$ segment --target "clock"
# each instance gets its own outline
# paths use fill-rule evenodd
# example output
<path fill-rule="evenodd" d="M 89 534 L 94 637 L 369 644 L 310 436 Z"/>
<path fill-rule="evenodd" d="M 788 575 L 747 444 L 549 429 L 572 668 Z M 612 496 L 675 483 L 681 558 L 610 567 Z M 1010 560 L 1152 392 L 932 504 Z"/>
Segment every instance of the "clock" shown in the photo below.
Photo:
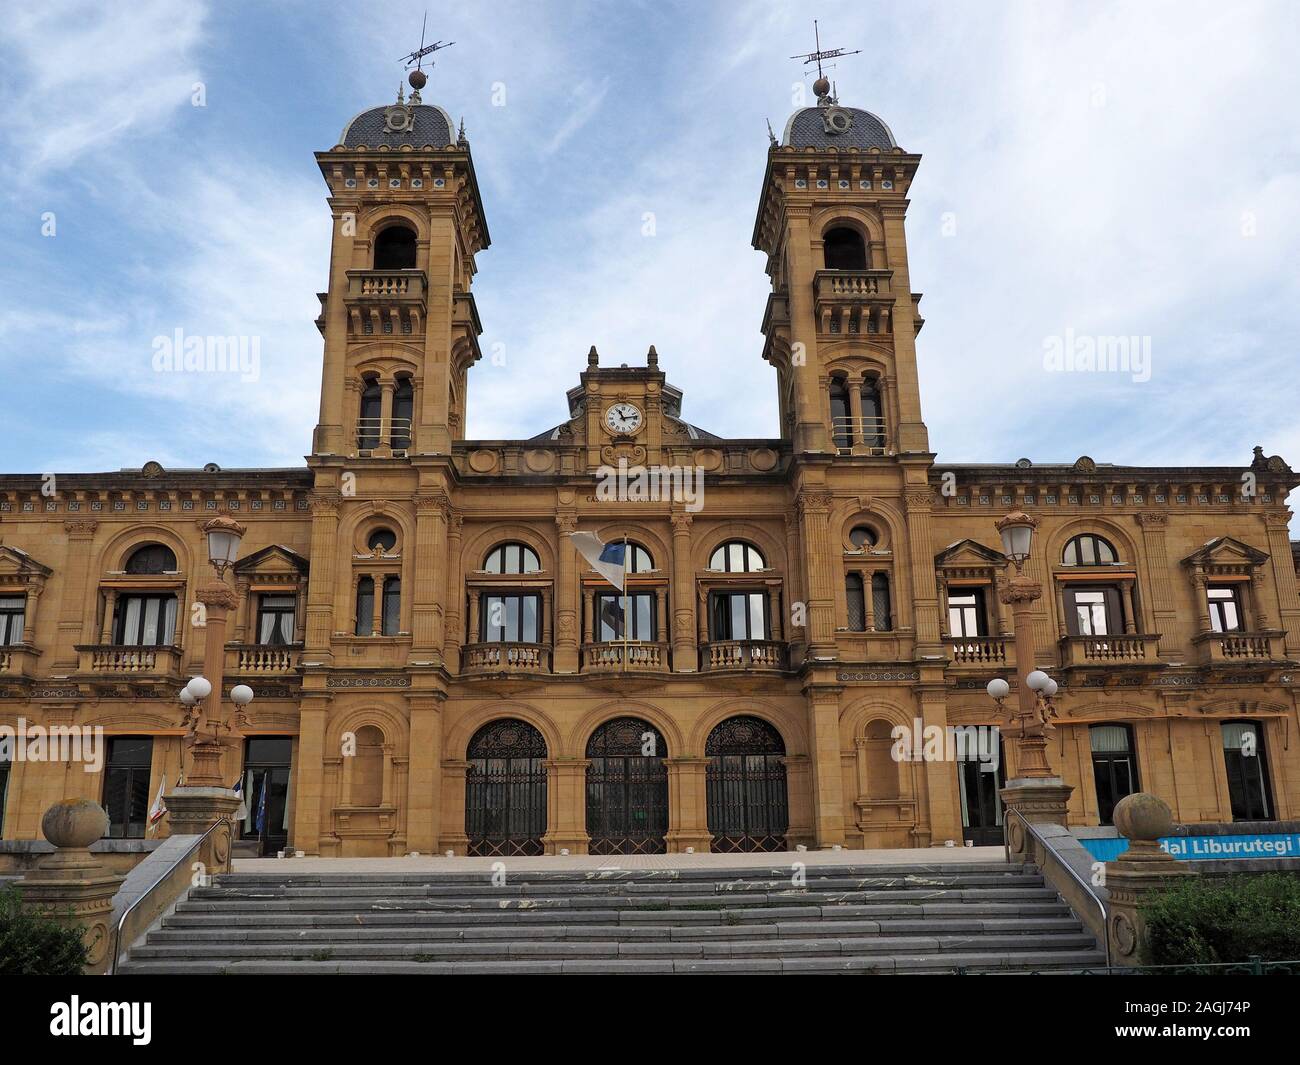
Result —
<path fill-rule="evenodd" d="M 642 412 L 633 404 L 625 402 L 620 402 L 612 405 L 605 411 L 605 422 L 608 428 L 615 433 L 626 434 L 634 433 L 640 428 L 643 419 Z"/>

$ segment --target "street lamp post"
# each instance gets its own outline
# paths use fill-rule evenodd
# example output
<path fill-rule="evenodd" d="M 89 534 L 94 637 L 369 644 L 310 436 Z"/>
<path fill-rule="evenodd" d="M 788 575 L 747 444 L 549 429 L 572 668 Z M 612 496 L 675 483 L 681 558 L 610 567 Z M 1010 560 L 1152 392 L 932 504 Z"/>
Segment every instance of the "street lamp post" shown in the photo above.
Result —
<path fill-rule="evenodd" d="M 1042 597 L 1042 585 L 1023 573 L 1029 557 L 1038 520 L 1021 511 L 1013 511 L 996 523 L 1005 554 L 1016 570 L 1007 581 L 999 598 L 1013 610 L 1014 650 L 1018 679 L 1016 708 L 1003 733 L 1016 741 L 1016 777 L 1008 780 L 1001 793 L 1007 807 L 1018 811 L 1030 821 L 1065 824 L 1068 799 L 1073 789 L 1054 773 L 1047 756 L 1047 735 L 1055 727 L 1051 720 L 1058 716 L 1054 701 L 1058 683 L 1036 666 L 1031 611 L 1035 602 Z M 988 683 L 987 691 L 1001 709 L 1010 686 L 999 677 Z"/>
<path fill-rule="evenodd" d="M 228 818 L 239 805 L 239 796 L 226 786 L 221 774 L 221 752 L 237 743 L 248 723 L 245 711 L 255 694 L 245 685 L 237 685 L 230 693 L 235 707 L 233 720 L 228 719 L 222 699 L 227 616 L 238 603 L 224 576 L 236 559 L 245 528 L 229 517 L 217 516 L 203 524 L 209 559 L 217 576 L 197 591 L 196 599 L 203 609 L 204 643 L 202 673 L 190 679 L 179 695 L 185 714 L 182 722 L 186 727 L 184 743 L 187 760 L 186 784 L 165 797 L 173 833 L 200 834 L 221 818 Z"/>

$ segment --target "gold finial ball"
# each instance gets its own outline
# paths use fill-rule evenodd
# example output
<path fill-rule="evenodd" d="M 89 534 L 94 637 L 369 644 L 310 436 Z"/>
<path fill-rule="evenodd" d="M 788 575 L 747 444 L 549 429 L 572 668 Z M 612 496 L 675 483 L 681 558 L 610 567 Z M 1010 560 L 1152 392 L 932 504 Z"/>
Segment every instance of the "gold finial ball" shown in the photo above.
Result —
<path fill-rule="evenodd" d="M 415 69 L 410 72 L 408 76 L 408 81 L 412 88 L 418 91 L 422 89 L 427 83 L 427 77 L 421 69 Z"/>
<path fill-rule="evenodd" d="M 1174 825 L 1172 813 L 1168 805 L 1158 797 L 1149 793 L 1133 793 L 1123 798 L 1114 808 L 1113 821 L 1120 834 L 1130 840 L 1154 841 L 1172 834 Z"/>
<path fill-rule="evenodd" d="M 109 817 L 100 805 L 88 799 L 65 799 L 50 806 L 44 814 L 41 825 L 42 833 L 46 840 L 58 848 L 84 849 L 103 837 L 109 826 Z"/>
<path fill-rule="evenodd" d="M 815 95 L 820 98 L 828 95 L 830 91 L 830 81 L 824 77 L 820 77 L 813 83 L 813 90 Z"/>

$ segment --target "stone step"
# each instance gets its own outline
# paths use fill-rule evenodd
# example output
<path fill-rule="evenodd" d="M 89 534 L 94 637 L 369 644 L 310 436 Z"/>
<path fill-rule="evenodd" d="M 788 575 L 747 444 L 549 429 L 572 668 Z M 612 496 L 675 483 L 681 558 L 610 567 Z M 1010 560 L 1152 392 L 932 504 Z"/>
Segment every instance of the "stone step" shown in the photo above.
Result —
<path fill-rule="evenodd" d="M 174 959 L 124 962 L 119 971 L 124 974 L 233 975 L 355 975 L 589 974 L 708 974 L 752 975 L 791 973 L 841 973 L 914 974 L 951 972 L 958 966 L 1013 970 L 1090 968 L 1104 964 L 1104 955 L 1097 950 L 1043 951 L 861 956 L 830 956 L 822 958 L 735 958 L 529 960 L 457 962 L 374 961 L 370 960 L 334 961 L 239 961 Z"/>
<path fill-rule="evenodd" d="M 141 961 L 166 958 L 239 958 L 305 960 L 398 959 L 433 961 L 478 961 L 515 958 L 551 959 L 590 958 L 735 957 L 926 954 L 960 952 L 1083 950 L 1094 946 L 1092 936 L 1082 933 L 1016 935 L 978 934 L 951 936 L 862 937 L 805 939 L 779 938 L 750 941 L 664 941 L 640 943 L 595 942 L 493 941 L 439 943 L 398 941 L 334 942 L 324 939 L 294 944 L 222 943 L 143 944 L 132 951 L 132 957 Z"/>
<path fill-rule="evenodd" d="M 586 910 L 505 909 L 468 912 L 388 909 L 371 911 L 317 912 L 255 910 L 247 913 L 227 913 L 215 907 L 192 912 L 179 903 L 176 912 L 164 919 L 167 927 L 313 927 L 372 925 L 427 925 L 460 926 L 630 923 L 635 924 L 708 925 L 791 920 L 911 918 L 918 919 L 933 917 L 1007 918 L 1057 916 L 1069 912 L 1059 898 L 1018 902 L 997 901 L 935 902 L 916 904 L 841 904 L 825 906 L 641 910 L 600 909 Z"/>
<path fill-rule="evenodd" d="M 673 882 L 669 881 L 540 884 L 521 879 L 494 886 L 486 876 L 482 882 L 449 884 L 438 881 L 385 885 L 365 884 L 325 885 L 302 885 L 295 882 L 272 884 L 249 884 L 221 879 L 214 886 L 194 888 L 191 899 L 218 899 L 424 897 L 452 898 L 471 897 L 561 897 L 621 895 L 701 896 L 783 892 L 795 889 L 832 893 L 871 890 L 910 890 L 948 887 L 981 888 L 1035 888 L 1043 886 L 1041 875 L 1025 874 L 1014 876 L 988 874 L 966 877 L 951 874 L 917 877 L 808 878 L 806 884 L 792 886 L 791 878 L 755 880 Z"/>
<path fill-rule="evenodd" d="M 1068 915 L 1048 918 L 988 919 L 933 918 L 926 920 L 837 921 L 831 920 L 742 925 L 712 925 L 681 927 L 612 924 L 598 925 L 517 925 L 453 927 L 370 924 L 326 927 L 248 928 L 173 926 L 171 918 L 150 936 L 149 943 L 298 943 L 325 940 L 336 942 L 377 941 L 425 942 L 490 941 L 615 942 L 722 940 L 749 940 L 767 938 L 809 939 L 881 936 L 980 934 L 984 933 L 1018 935 L 1080 932 L 1083 928 L 1078 920 Z"/>

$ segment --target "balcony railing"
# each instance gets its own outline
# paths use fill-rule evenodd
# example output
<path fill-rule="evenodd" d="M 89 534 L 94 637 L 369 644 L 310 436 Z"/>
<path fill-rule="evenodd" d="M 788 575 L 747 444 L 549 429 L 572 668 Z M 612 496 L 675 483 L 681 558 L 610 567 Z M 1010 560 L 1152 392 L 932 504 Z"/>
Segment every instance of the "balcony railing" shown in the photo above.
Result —
<path fill-rule="evenodd" d="M 624 644 L 611 642 L 587 644 L 583 648 L 583 670 L 590 672 L 602 672 L 637 671 L 666 672 L 668 668 L 668 645 L 664 642 L 640 642 Z"/>
<path fill-rule="evenodd" d="M 361 418 L 357 419 L 356 444 L 359 453 L 368 454 L 383 446 L 390 448 L 395 452 L 405 452 L 411 445 L 412 419 L 394 417 L 389 419 L 377 418 Z"/>
<path fill-rule="evenodd" d="M 415 300 L 424 301 L 426 282 L 424 271 L 413 270 L 348 270 L 348 297 L 353 298 Z"/>
<path fill-rule="evenodd" d="M 462 671 L 466 673 L 496 673 L 529 674 L 549 673 L 551 668 L 551 649 L 543 644 L 516 642 L 486 642 L 466 645 L 463 650 Z"/>
<path fill-rule="evenodd" d="M 1156 649 L 1159 639 L 1159 634 L 1115 634 L 1110 635 L 1068 636 L 1060 640 L 1062 655 L 1062 666 L 1157 665 Z"/>
<path fill-rule="evenodd" d="M 947 636 L 944 641 L 948 648 L 953 665 L 962 666 L 1003 666 L 1007 664 L 1007 638 L 1002 636 Z"/>
<path fill-rule="evenodd" d="M 1275 653 L 1275 642 L 1281 633 L 1273 632 L 1211 632 L 1198 635 L 1194 641 L 1199 645 L 1201 661 L 1205 665 L 1262 663 L 1281 659 Z"/>
<path fill-rule="evenodd" d="M 36 661 L 40 652 L 26 644 L 0 645 L 0 678 L 34 677 Z"/>
<path fill-rule="evenodd" d="M 816 295 L 819 300 L 843 300 L 858 301 L 876 297 L 889 297 L 892 270 L 823 270 L 817 272 L 815 277 Z"/>
<path fill-rule="evenodd" d="M 282 645 L 278 646 L 247 644 L 226 645 L 226 668 L 234 674 L 244 676 L 280 676 L 296 673 L 300 658 L 301 645 Z"/>
<path fill-rule="evenodd" d="M 109 677 L 170 677 L 180 675 L 181 649 L 170 645 L 154 646 L 112 645 L 79 645 L 76 649 L 79 655 L 79 669 L 80 673 Z"/>
<path fill-rule="evenodd" d="M 786 644 L 776 641 L 743 640 L 739 641 L 714 641 L 702 646 L 703 669 L 713 671 L 736 670 L 780 670 L 785 668 Z"/>
<path fill-rule="evenodd" d="M 886 451 L 885 430 L 885 422 L 883 418 L 866 417 L 856 418 L 846 416 L 832 418 L 832 436 L 838 453 L 843 455 L 854 454 L 884 455 Z"/>

